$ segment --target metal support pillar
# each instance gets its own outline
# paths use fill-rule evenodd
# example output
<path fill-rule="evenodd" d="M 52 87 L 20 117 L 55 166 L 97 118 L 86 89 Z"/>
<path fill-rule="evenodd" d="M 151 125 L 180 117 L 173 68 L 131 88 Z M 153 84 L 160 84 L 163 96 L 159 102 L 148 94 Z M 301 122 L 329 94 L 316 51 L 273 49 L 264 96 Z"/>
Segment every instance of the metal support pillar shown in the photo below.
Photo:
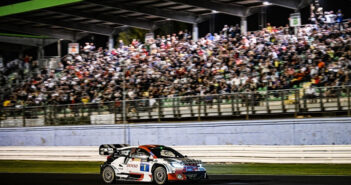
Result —
<path fill-rule="evenodd" d="M 62 56 L 61 47 L 61 40 L 63 39 L 59 39 L 57 43 L 57 56 L 61 57 Z"/>
<path fill-rule="evenodd" d="M 128 124 L 127 126 L 126 113 L 127 115 L 126 104 L 126 78 L 125 80 L 126 68 L 125 61 L 123 61 L 123 91 L 122 113 L 124 115 L 122 115 L 124 127 L 124 143 L 129 144 L 128 141 L 127 130 L 129 126 Z"/>
<path fill-rule="evenodd" d="M 215 33 L 215 18 L 216 14 L 214 13 L 212 13 L 210 19 L 209 29 L 209 33 L 213 33 L 211 34 Z"/>
<path fill-rule="evenodd" d="M 199 35 L 198 31 L 198 27 L 197 23 L 195 23 L 193 24 L 192 37 L 193 41 L 197 41 L 198 39 L 198 35 Z"/>
<path fill-rule="evenodd" d="M 298 33 L 299 27 L 297 26 L 294 27 L 294 32 L 295 36 L 298 36 Z M 301 12 L 297 9 L 293 12 L 298 13 L 299 13 Z"/>
<path fill-rule="evenodd" d="M 19 58 L 24 58 L 24 54 L 25 46 L 21 45 L 20 48 L 21 48 L 19 54 Z"/>
<path fill-rule="evenodd" d="M 174 22 L 171 20 L 168 21 L 169 27 L 168 25 L 169 31 L 168 33 L 171 35 L 173 34 L 174 30 Z"/>
<path fill-rule="evenodd" d="M 37 52 L 38 56 L 37 58 L 39 59 L 43 59 L 44 57 L 44 53 L 45 55 L 44 50 L 44 44 L 45 40 L 43 38 L 42 41 L 42 45 L 41 43 L 38 47 L 38 52 L 37 50 L 38 54 Z"/>
<path fill-rule="evenodd" d="M 112 50 L 114 47 L 114 36 L 112 35 L 110 35 L 108 41 L 108 47 L 109 51 L 113 51 Z"/>
<path fill-rule="evenodd" d="M 42 46 L 38 46 L 37 53 L 37 59 L 41 59 L 41 50 Z"/>
<path fill-rule="evenodd" d="M 40 55 L 40 59 L 44 58 L 45 54 L 44 52 L 44 48 L 45 47 L 41 46 L 39 48 Z"/>
<path fill-rule="evenodd" d="M 73 34 L 73 38 L 72 42 L 75 43 L 76 43 L 78 39 L 77 36 L 77 32 L 74 32 Z"/>
<path fill-rule="evenodd" d="M 241 34 L 243 35 L 247 35 L 247 28 L 248 30 L 247 25 L 247 17 L 241 17 Z"/>
<path fill-rule="evenodd" d="M 261 8 L 261 11 L 259 15 L 259 29 L 261 29 L 265 28 L 267 23 L 266 24 L 267 20 L 266 16 L 267 8 L 265 6 Z"/>

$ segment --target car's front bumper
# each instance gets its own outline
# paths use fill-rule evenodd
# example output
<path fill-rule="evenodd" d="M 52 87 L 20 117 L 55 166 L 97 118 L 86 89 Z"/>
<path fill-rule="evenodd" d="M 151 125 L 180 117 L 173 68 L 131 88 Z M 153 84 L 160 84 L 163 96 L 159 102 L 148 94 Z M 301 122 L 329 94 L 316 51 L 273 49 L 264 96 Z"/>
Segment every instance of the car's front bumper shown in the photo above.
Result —
<path fill-rule="evenodd" d="M 196 171 L 192 172 L 186 172 L 176 173 L 172 173 L 168 174 L 168 180 L 171 181 L 175 181 L 192 180 L 197 180 L 206 179 L 208 178 L 207 175 L 206 171 Z"/>
<path fill-rule="evenodd" d="M 195 171 L 193 172 L 185 172 L 184 174 L 186 177 L 186 179 L 191 180 L 198 180 L 205 179 L 207 178 L 207 174 L 206 171 Z"/>
<path fill-rule="evenodd" d="M 207 176 L 206 169 L 202 167 L 185 167 L 182 169 L 178 169 L 168 174 L 168 180 L 170 181 L 174 181 L 191 180 L 196 180 L 207 179 Z"/>

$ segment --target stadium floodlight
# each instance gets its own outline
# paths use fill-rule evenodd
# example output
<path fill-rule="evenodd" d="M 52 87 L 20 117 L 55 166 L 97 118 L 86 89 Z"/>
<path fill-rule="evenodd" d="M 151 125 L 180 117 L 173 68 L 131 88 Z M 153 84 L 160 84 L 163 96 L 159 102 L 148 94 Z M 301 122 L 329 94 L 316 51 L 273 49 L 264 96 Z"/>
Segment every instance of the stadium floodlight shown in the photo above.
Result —
<path fill-rule="evenodd" d="M 269 6 L 273 4 L 267 1 L 264 1 L 263 4 L 265 6 Z"/>

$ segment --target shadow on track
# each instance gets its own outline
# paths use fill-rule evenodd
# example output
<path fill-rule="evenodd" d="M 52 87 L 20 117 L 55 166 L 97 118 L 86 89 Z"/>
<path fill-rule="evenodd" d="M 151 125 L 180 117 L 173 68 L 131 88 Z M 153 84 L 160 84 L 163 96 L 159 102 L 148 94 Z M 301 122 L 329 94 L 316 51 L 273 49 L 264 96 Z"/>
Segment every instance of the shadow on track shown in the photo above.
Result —
<path fill-rule="evenodd" d="M 197 182 L 197 183 L 190 182 L 186 182 L 168 183 L 171 185 L 176 185 L 183 184 L 190 185 L 194 184 L 223 185 L 292 185 L 345 185 L 350 185 L 351 180 L 351 176 L 271 176 L 249 175 L 212 175 L 209 180 Z M 100 185 L 104 184 L 98 174 L 58 174 L 48 173 L 44 174 L 32 173 L 0 173 L 1 184 L 4 185 Z M 152 183 L 142 183 L 120 182 L 118 184 L 139 185 L 148 184 Z"/>

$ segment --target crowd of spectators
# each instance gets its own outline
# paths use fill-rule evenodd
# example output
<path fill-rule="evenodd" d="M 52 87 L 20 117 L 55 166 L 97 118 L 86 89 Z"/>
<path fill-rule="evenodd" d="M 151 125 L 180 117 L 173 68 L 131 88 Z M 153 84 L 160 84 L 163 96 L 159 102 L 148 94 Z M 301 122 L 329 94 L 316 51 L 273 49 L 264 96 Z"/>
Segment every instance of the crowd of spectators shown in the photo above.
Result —
<path fill-rule="evenodd" d="M 29 73 L 30 69 L 34 69 L 38 67 L 37 64 L 32 62 L 32 57 L 28 55 L 27 55 L 20 59 L 16 59 L 5 62 L 1 57 L 0 64 L 0 85 L 1 87 L 5 86 L 10 83 L 11 84 L 12 84 L 16 81 L 20 81 L 24 79 L 25 79 L 27 73 Z"/>
<path fill-rule="evenodd" d="M 96 48 L 93 44 L 87 43 L 82 49 L 80 54 L 67 56 L 62 59 L 62 69 L 54 71 L 43 69 L 36 76 L 27 80 L 25 84 L 6 97 L 7 105 L 21 105 L 34 106 L 50 104 L 97 103 L 121 100 L 123 91 L 123 74 L 125 74 L 126 97 L 128 100 L 197 95 L 220 94 L 257 91 L 259 89 L 276 90 L 293 88 L 305 82 L 310 82 L 315 86 L 337 86 L 350 85 L 351 69 L 351 28 L 346 24 L 342 29 L 335 25 L 326 25 L 320 26 L 312 24 L 301 27 L 296 35 L 292 33 L 290 27 L 275 27 L 270 25 L 262 30 L 241 35 L 239 27 L 231 26 L 225 26 L 219 34 L 209 34 L 197 41 L 192 41 L 190 35 L 185 32 L 164 36 L 159 36 L 144 43 L 134 39 L 130 46 L 119 41 L 119 46 L 111 51 L 101 48 Z"/>

